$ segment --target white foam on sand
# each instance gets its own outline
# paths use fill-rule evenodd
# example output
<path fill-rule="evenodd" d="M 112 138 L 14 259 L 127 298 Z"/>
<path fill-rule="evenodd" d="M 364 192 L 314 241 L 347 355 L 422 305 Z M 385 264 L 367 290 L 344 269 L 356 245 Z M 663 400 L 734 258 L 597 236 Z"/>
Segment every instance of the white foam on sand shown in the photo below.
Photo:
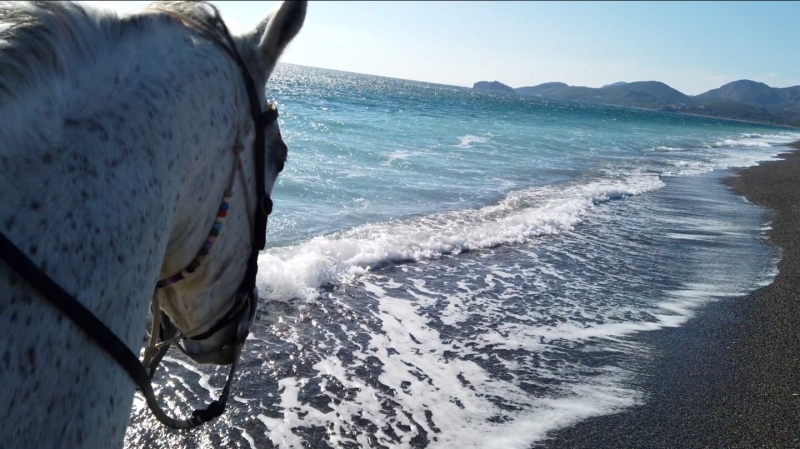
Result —
<path fill-rule="evenodd" d="M 455 350 L 476 357 L 486 356 L 446 340 L 418 312 L 413 302 L 388 295 L 379 285 L 365 281 L 365 289 L 380 299 L 377 317 L 381 319 L 381 333 L 372 333 L 367 350 L 353 353 L 356 363 L 345 368 L 338 357 L 328 357 L 313 365 L 320 375 L 358 393 L 351 400 L 333 401 L 328 404 L 334 411 L 324 413 L 298 400 L 299 387 L 308 379 L 296 378 L 282 379 L 281 407 L 285 413 L 280 420 L 259 415 L 272 442 L 281 447 L 300 447 L 300 440 L 290 429 L 300 426 L 324 426 L 334 447 L 347 443 L 363 447 L 374 446 L 364 437 L 346 438 L 353 416 L 368 420 L 378 427 L 375 436 L 381 444 L 393 447 L 409 447 L 410 440 L 420 435 L 420 428 L 427 436 L 429 448 L 527 448 L 533 442 L 543 439 L 548 431 L 591 417 L 636 404 L 642 399 L 640 393 L 620 386 L 628 373 L 612 368 L 605 369 L 587 382 L 565 385 L 556 397 L 536 397 L 518 387 L 515 382 L 496 378 L 475 362 L 463 358 L 447 358 L 444 353 Z M 396 393 L 389 396 L 351 375 L 353 368 L 367 363 L 367 357 L 379 359 L 383 369 L 378 381 Z M 510 346 L 522 345 L 530 350 L 539 345 L 532 336 L 522 336 Z M 398 413 L 390 413 L 386 406 L 387 399 L 397 403 L 389 409 Z M 390 434 L 400 436 L 399 444 Z M 497 334 L 486 339 L 500 339 Z"/>

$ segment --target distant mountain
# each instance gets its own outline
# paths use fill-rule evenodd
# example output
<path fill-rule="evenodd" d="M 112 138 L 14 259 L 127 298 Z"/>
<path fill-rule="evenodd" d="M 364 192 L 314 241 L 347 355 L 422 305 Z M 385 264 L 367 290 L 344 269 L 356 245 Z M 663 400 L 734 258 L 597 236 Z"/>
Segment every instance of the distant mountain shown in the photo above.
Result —
<path fill-rule="evenodd" d="M 777 117 L 784 117 L 792 122 L 800 123 L 800 86 L 795 86 L 784 88 L 773 88 L 763 83 L 746 80 L 739 80 L 724 85 L 719 88 L 708 91 L 695 97 L 705 103 L 737 103 L 765 109 Z"/>
<path fill-rule="evenodd" d="M 500 93 L 516 93 L 515 89 L 511 87 L 497 81 L 487 82 L 489 81 L 482 81 L 474 84 L 473 89 L 482 91 Z"/>
<path fill-rule="evenodd" d="M 719 88 L 711 90 L 697 96 L 698 99 L 707 100 L 718 100 L 729 101 L 765 107 L 776 105 L 781 102 L 781 98 L 780 91 L 785 89 L 773 88 L 763 83 L 749 80 L 739 80 L 724 85 Z"/>
<path fill-rule="evenodd" d="M 516 88 L 515 91 L 523 95 L 540 96 L 547 93 L 558 89 L 563 88 L 569 87 L 566 83 L 560 82 L 550 82 L 535 86 L 525 87 Z"/>
<path fill-rule="evenodd" d="M 561 82 L 550 82 L 534 86 L 528 86 L 515 89 L 496 81 L 475 83 L 475 90 L 511 93 L 553 99 L 635 107 L 673 112 L 686 113 L 800 127 L 800 86 L 785 88 L 773 88 L 763 83 L 747 80 L 739 80 L 696 96 L 688 96 L 659 81 L 618 82 L 595 88 L 568 85 Z"/>
<path fill-rule="evenodd" d="M 618 83 L 598 89 L 578 86 L 569 86 L 564 83 L 553 82 L 534 86 L 517 88 L 516 92 L 525 95 L 531 95 L 554 99 L 629 106 L 653 109 L 658 109 L 664 106 L 673 104 L 682 105 L 694 104 L 692 98 L 685 95 L 663 83 L 654 81 L 645 81 L 644 82 Z"/>

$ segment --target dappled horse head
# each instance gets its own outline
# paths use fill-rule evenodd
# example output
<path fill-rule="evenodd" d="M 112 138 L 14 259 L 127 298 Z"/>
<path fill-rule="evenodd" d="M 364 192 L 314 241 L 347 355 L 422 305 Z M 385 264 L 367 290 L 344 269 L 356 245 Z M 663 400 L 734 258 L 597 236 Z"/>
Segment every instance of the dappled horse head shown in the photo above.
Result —
<path fill-rule="evenodd" d="M 219 172 L 220 181 L 227 181 L 231 200 L 238 196 L 248 204 L 233 210 L 233 204 L 224 200 L 229 196 L 223 193 L 221 208 L 208 216 L 206 221 L 186 225 L 206 226 L 207 238 L 198 248 L 185 241 L 185 229 L 174 228 L 157 284 L 155 302 L 165 314 L 161 323 L 171 337 L 177 334 L 176 344 L 186 355 L 199 363 L 230 364 L 234 357 L 233 344 L 243 327 L 249 327 L 255 315 L 254 310 L 248 310 L 248 302 L 244 296 L 253 294 L 249 306 L 256 307 L 254 284 L 243 290 L 241 283 L 246 271 L 253 239 L 263 239 L 262 230 L 252 228 L 256 215 L 272 205 L 261 204 L 252 191 L 242 188 L 241 195 L 234 195 L 236 182 L 242 186 L 256 182 L 251 149 L 252 145 L 267 146 L 263 184 L 265 193 L 270 195 L 276 178 L 282 169 L 287 156 L 287 148 L 281 137 L 277 120 L 258 121 L 259 114 L 277 114 L 276 106 L 266 103 L 264 86 L 277 61 L 278 55 L 299 30 L 305 9 L 289 4 L 264 21 L 254 30 L 236 39 L 234 45 L 257 89 L 257 110 L 252 111 L 253 119 L 246 119 L 231 153 L 236 153 L 237 165 L 232 169 L 240 172 L 226 178 L 226 172 Z M 218 13 L 207 5 L 193 2 L 161 2 L 151 5 L 151 10 L 166 14 L 195 29 L 212 29 Z M 213 200 L 203 195 L 202 186 L 198 186 L 198 203 Z M 260 126 L 265 142 L 257 143 L 255 139 Z M 248 238 L 224 238 L 227 232 Z M 233 84 L 241 77 L 234 75 Z M 243 104 L 248 105 L 246 96 Z"/>
<path fill-rule="evenodd" d="M 263 242 L 272 188 L 288 152 L 281 138 L 274 108 L 266 102 L 265 86 L 282 52 L 303 26 L 306 2 L 284 2 L 252 31 L 232 38 L 213 7 L 201 2 L 159 2 L 139 12 L 121 16 L 70 3 L 42 2 L 0 3 L 0 242 L 0 402 L 0 447 L 121 447 L 131 407 L 135 385 L 117 353 L 139 353 L 148 308 L 154 303 L 154 317 L 187 355 L 201 363 L 233 364 L 256 311 L 254 259 Z M 102 340 L 99 325 L 119 347 Z"/>

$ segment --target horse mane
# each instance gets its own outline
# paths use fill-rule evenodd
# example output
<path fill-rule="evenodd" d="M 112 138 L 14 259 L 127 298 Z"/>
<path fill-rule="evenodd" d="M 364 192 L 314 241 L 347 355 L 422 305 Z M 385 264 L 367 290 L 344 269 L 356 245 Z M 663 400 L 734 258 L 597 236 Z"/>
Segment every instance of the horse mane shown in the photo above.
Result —
<path fill-rule="evenodd" d="M 39 86 L 55 74 L 68 74 L 75 68 L 99 56 L 130 32 L 141 32 L 146 23 L 145 19 L 153 16 L 144 14 L 118 15 L 114 12 L 87 7 L 75 3 L 58 1 L 12 2 L 0 2 L 0 103 L 28 88 Z M 178 2 L 155 2 L 149 6 L 165 12 L 171 11 L 173 16 L 182 16 L 203 24 L 211 23 L 217 12 L 205 2 L 182 1 Z"/>
<path fill-rule="evenodd" d="M 73 65 L 80 64 L 97 52 L 99 44 L 119 33 L 119 21 L 114 13 L 89 10 L 75 3 L 57 2 L 3 2 L 0 6 L 0 78 L 0 99 L 4 99 L 15 94 L 26 87 L 35 87 L 54 73 L 68 72 Z"/>

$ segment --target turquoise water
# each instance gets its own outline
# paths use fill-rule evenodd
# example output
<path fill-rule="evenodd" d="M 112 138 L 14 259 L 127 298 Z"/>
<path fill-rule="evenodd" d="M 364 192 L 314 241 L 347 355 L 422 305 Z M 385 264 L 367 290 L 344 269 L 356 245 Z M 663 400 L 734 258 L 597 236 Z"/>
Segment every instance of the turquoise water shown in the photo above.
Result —
<path fill-rule="evenodd" d="M 294 66 L 283 64 L 274 76 L 268 94 L 280 104 L 282 130 L 290 149 L 289 160 L 273 195 L 280 213 L 271 219 L 268 240 L 271 249 L 262 260 L 262 287 L 275 298 L 313 297 L 321 285 L 337 284 L 380 264 L 402 260 L 422 260 L 460 251 L 487 248 L 506 243 L 520 243 L 538 235 L 571 229 L 595 201 L 653 192 L 663 187 L 662 177 L 694 175 L 716 169 L 751 165 L 778 152 L 774 146 L 797 139 L 800 134 L 778 128 L 626 108 L 551 101 L 536 98 L 480 93 L 468 89 Z"/>
<path fill-rule="evenodd" d="M 268 85 L 268 97 L 279 103 L 281 128 L 290 156 L 273 194 L 275 206 L 268 230 L 268 249 L 261 253 L 258 285 L 264 301 L 258 323 L 246 346 L 229 411 L 219 420 L 189 433 L 165 431 L 137 398 L 125 446 L 281 448 L 330 447 L 530 448 L 545 441 L 550 431 L 647 401 L 638 384 L 656 353 L 636 337 L 645 332 L 683 325 L 711 301 L 724 301 L 771 282 L 780 253 L 763 239 L 770 222 L 764 212 L 733 193 L 722 181 L 736 168 L 751 166 L 786 150 L 782 145 L 800 139 L 798 130 L 641 110 L 475 92 L 467 89 L 281 64 Z M 169 355 L 157 380 L 160 399 L 179 415 L 217 396 L 225 371 L 193 366 L 177 354 Z"/>

